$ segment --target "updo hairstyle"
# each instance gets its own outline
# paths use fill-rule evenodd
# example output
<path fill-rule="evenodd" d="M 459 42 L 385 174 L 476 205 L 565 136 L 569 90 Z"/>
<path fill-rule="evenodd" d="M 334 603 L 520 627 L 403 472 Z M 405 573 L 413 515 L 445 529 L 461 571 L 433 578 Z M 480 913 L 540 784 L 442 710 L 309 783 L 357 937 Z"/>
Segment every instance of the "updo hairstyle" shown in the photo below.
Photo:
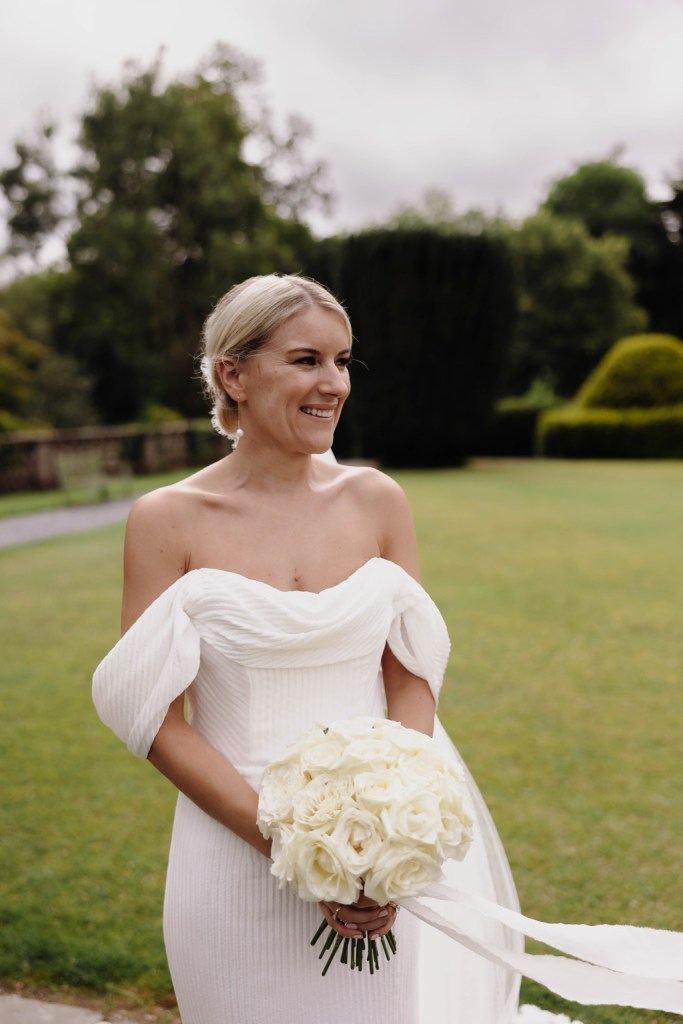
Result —
<path fill-rule="evenodd" d="M 218 365 L 228 357 L 237 361 L 247 358 L 263 347 L 277 328 L 295 314 L 316 307 L 332 312 L 341 317 L 347 327 L 350 346 L 352 338 L 351 326 L 345 310 L 326 288 L 313 280 L 296 275 L 273 275 L 254 276 L 231 288 L 218 302 L 206 320 L 202 331 L 202 354 L 200 366 L 206 395 L 211 405 L 211 422 L 218 433 L 231 437 L 237 426 L 237 404 L 224 390 L 217 371 Z"/>

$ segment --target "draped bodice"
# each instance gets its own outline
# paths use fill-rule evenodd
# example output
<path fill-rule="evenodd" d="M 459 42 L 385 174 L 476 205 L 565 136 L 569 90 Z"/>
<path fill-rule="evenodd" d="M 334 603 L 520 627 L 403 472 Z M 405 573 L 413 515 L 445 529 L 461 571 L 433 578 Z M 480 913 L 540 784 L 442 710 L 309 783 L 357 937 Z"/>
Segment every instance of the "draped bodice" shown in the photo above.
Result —
<path fill-rule="evenodd" d="M 359 715 L 381 715 L 385 705 L 379 664 L 387 642 L 401 662 L 438 694 L 449 651 L 448 635 L 440 614 L 422 587 L 395 563 L 374 557 L 337 585 L 320 592 L 284 591 L 234 573 L 206 568 L 191 571 L 173 584 L 148 608 L 97 668 L 93 684 L 94 700 L 102 718 L 137 756 L 146 756 L 171 701 L 186 691 L 191 725 L 230 759 L 256 789 L 265 765 L 313 722 L 328 722 Z"/>

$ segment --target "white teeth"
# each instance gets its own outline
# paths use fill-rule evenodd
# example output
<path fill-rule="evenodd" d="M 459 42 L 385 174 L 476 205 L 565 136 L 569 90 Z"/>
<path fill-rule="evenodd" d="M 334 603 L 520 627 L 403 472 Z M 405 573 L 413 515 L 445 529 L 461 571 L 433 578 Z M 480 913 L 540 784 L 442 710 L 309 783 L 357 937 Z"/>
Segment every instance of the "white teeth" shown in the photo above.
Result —
<path fill-rule="evenodd" d="M 319 418 L 329 419 L 333 417 L 333 413 L 332 410 L 324 410 L 316 409 L 309 407 L 302 407 L 302 411 L 307 414 L 315 416 Z"/>

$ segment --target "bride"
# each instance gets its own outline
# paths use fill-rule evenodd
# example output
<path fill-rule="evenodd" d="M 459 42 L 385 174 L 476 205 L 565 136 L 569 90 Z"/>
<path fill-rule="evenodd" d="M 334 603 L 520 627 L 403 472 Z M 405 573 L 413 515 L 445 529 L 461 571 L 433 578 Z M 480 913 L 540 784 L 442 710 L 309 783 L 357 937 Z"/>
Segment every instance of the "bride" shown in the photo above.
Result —
<path fill-rule="evenodd" d="M 393 480 L 373 469 L 343 467 L 326 457 L 350 386 L 352 331 L 345 311 L 324 287 L 301 277 L 268 275 L 238 284 L 221 299 L 205 323 L 202 368 L 216 428 L 234 439 L 233 453 L 182 482 L 139 498 L 129 517 L 125 546 L 122 638 L 95 672 L 93 693 L 98 712 L 135 755 L 149 760 L 179 791 L 170 852 L 164 909 L 164 939 L 183 1024 L 305 1024 L 322 1018 L 330 1024 L 510 1024 L 517 1015 L 518 974 L 504 967 L 520 955 L 521 940 L 504 919 L 493 920 L 461 905 L 451 916 L 459 931 L 496 952 L 489 960 L 427 926 L 412 913 L 362 899 L 354 906 L 304 903 L 270 876 L 269 846 L 256 827 L 257 794 L 265 766 L 313 723 L 382 714 L 449 743 L 435 719 L 435 704 L 450 648 L 441 614 L 417 581 L 418 565 L 413 525 L 405 496 Z M 477 839 L 464 861 L 453 865 L 449 881 L 459 889 L 513 911 L 518 907 L 507 861 L 485 806 L 472 783 L 477 807 Z M 399 954 L 373 976 L 334 965 L 324 979 L 309 941 L 322 916 L 341 935 L 396 933 Z"/>

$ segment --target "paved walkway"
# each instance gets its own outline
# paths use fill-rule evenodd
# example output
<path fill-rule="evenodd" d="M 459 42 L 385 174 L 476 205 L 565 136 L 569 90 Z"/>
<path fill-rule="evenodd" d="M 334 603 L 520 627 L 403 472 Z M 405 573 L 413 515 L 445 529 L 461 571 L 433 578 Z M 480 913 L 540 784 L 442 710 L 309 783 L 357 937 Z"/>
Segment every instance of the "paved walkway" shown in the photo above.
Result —
<path fill-rule="evenodd" d="M 90 506 L 76 506 L 35 513 L 0 518 L 0 548 L 14 547 L 67 534 L 79 533 L 124 521 L 135 498 L 130 497 Z M 4 1023 L 0 1017 L 0 1024 Z"/>
<path fill-rule="evenodd" d="M 0 995 L 0 1024 L 103 1024 L 101 1015 L 95 1011 L 82 1008 L 24 998 L 17 995 Z M 116 1018 L 122 1024 L 127 1024 L 120 1018 Z"/>
<path fill-rule="evenodd" d="M 0 995 L 0 1024 L 106 1024 L 97 1012 L 86 1009 L 22 998 L 16 995 Z M 572 1021 L 565 1015 L 557 1015 L 530 1005 L 525 1005 L 520 1008 L 517 1024 L 580 1024 L 580 1021 Z M 115 1016 L 116 1024 L 131 1024 L 125 1019 Z"/>

